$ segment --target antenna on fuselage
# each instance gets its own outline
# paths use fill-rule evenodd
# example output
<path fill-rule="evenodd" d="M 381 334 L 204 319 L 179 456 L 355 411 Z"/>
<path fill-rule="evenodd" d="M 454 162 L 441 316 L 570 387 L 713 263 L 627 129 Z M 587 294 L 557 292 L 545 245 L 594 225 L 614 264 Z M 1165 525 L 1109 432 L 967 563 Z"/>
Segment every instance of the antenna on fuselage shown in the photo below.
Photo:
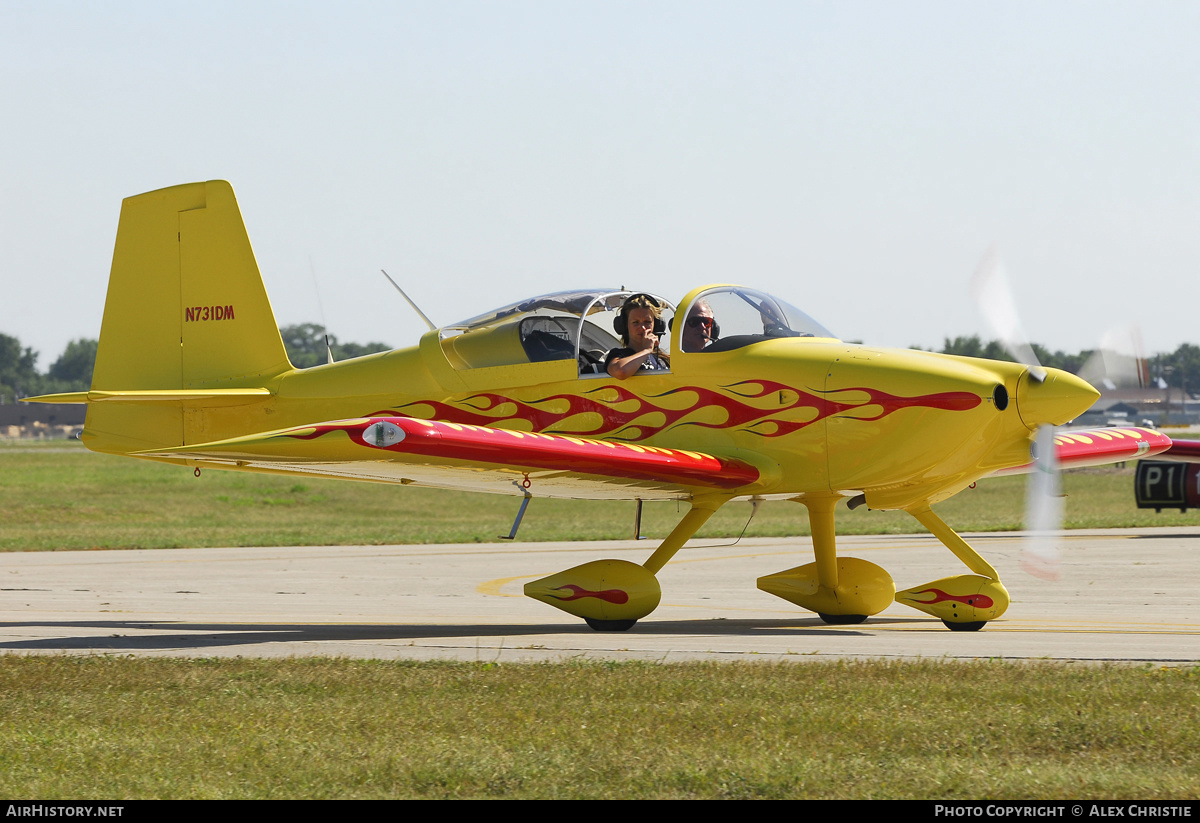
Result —
<path fill-rule="evenodd" d="M 311 256 L 309 256 L 310 269 L 318 304 L 318 309 L 322 326 L 325 345 L 327 353 L 327 364 L 334 364 L 334 359 L 329 340 L 328 328 L 323 309 L 323 304 L 321 300 L 319 286 L 315 270 L 315 265 Z"/>
<path fill-rule="evenodd" d="M 412 308 L 421 318 L 426 324 L 431 332 L 437 328 L 424 313 L 385 270 L 381 269 L 381 272 Z"/>

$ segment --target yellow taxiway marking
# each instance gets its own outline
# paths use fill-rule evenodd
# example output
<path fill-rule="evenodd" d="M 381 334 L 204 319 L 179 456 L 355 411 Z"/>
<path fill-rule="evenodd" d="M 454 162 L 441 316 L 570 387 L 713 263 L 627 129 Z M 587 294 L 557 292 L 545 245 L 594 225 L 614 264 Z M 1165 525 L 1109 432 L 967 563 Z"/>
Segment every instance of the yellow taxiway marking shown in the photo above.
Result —
<path fill-rule="evenodd" d="M 480 594 L 504 597 L 523 597 L 523 594 L 511 594 L 500 591 L 503 586 L 518 580 L 534 579 L 540 577 L 546 576 L 551 573 L 542 574 L 522 575 L 495 579 L 481 583 L 476 588 L 476 592 Z"/>

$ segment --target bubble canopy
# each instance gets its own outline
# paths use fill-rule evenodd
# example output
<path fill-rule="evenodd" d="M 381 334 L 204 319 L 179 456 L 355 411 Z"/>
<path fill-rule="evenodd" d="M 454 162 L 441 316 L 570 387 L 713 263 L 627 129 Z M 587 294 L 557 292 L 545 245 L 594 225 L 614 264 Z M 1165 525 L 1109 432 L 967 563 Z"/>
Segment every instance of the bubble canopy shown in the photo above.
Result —
<path fill-rule="evenodd" d="M 603 311 L 617 312 L 626 299 L 635 292 L 613 289 L 592 289 L 556 292 L 530 298 L 445 326 L 446 330 L 468 331 L 489 326 L 515 316 L 528 314 L 571 315 L 582 318 Z M 653 294 L 668 310 L 673 311 L 673 304 Z"/>
<path fill-rule="evenodd" d="M 675 305 L 656 294 L 619 289 L 591 289 L 556 292 L 525 299 L 443 327 L 439 331 L 444 350 L 457 369 L 531 362 L 577 359 L 581 375 L 604 375 L 600 366 L 606 353 L 622 344 L 613 331 L 613 320 L 626 300 L 634 294 L 648 294 L 662 305 L 664 320 L 671 322 L 677 313 Z M 709 345 L 698 353 L 725 351 L 777 338 L 835 338 L 828 329 L 788 302 L 761 291 L 739 286 L 724 285 L 705 288 L 688 303 L 687 311 L 701 304 L 708 307 L 717 323 Z M 677 336 L 684 327 L 673 322 L 670 338 L 662 341 L 663 352 L 677 351 Z"/>

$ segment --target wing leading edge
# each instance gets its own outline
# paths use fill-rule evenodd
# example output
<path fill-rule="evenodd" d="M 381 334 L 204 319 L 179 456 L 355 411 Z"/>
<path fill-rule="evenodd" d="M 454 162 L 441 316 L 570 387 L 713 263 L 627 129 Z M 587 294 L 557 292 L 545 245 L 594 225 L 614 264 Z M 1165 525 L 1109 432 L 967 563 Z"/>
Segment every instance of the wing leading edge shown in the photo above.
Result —
<path fill-rule="evenodd" d="M 758 468 L 742 460 L 681 450 L 400 417 L 372 417 L 328 422 L 202 444 L 141 452 L 140 456 L 179 460 L 217 467 L 233 467 L 492 492 L 522 493 L 526 489 L 538 496 L 628 499 L 681 498 L 704 492 L 726 492 L 756 484 L 762 478 Z"/>

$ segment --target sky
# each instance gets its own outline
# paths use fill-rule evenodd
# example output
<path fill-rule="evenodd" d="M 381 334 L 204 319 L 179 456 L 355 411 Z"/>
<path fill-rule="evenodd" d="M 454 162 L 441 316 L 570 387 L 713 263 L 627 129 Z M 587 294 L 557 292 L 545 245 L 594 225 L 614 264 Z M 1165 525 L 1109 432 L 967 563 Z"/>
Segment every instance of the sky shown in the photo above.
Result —
<path fill-rule="evenodd" d="M 385 268 L 437 324 L 450 323 L 535 294 L 574 288 L 627 286 L 677 300 L 696 285 L 730 281 L 767 290 L 802 308 L 843 338 L 886 347 L 940 347 L 945 336 L 992 335 L 970 297 L 971 275 L 993 245 L 1005 263 L 1028 335 L 1055 350 L 1091 349 L 1113 327 L 1136 322 L 1151 354 L 1200 339 L 1200 4 L 1192 2 L 684 2 L 555 0 L 551 2 L 73 2 L 0 0 L 0 331 L 37 350 L 44 370 L 73 338 L 98 336 L 122 197 L 206 178 L 232 183 L 279 323 L 323 322 L 341 340 L 411 346 L 426 327 L 378 273 Z"/>

